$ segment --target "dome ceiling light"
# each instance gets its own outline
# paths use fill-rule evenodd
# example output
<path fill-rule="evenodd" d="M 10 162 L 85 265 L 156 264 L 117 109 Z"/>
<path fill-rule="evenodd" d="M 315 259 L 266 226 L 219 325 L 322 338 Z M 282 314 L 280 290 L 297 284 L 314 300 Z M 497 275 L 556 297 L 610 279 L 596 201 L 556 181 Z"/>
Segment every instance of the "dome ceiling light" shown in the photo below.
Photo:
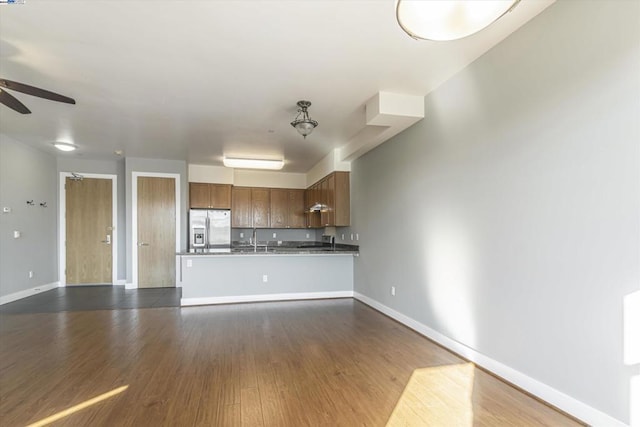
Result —
<path fill-rule="evenodd" d="M 460 39 L 471 35 L 485 28 L 513 9 L 521 0 L 465 0 L 432 1 L 416 0 L 397 0 L 396 7 L 396 17 L 400 26 L 407 34 L 415 39 L 420 39 L 436 41 L 447 41 Z"/>
<path fill-rule="evenodd" d="M 296 102 L 299 108 L 298 113 L 295 119 L 291 124 L 305 139 L 307 135 L 311 134 L 314 129 L 318 126 L 318 122 L 310 118 L 307 109 L 311 106 L 311 102 L 303 100 Z"/>

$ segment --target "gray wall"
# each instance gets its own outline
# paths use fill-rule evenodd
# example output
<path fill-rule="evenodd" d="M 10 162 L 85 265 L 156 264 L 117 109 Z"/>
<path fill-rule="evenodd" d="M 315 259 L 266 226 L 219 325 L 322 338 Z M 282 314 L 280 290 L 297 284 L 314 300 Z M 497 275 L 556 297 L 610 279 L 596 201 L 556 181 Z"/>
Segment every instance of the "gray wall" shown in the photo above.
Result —
<path fill-rule="evenodd" d="M 0 207 L 11 207 L 12 213 L 0 213 L 0 297 L 6 295 L 58 281 L 57 234 L 56 160 L 53 156 L 25 145 L 0 133 Z M 20 231 L 23 236 L 17 239 L 12 238 L 14 230 Z M 27 205 L 26 200 L 34 200 L 34 206 Z M 34 272 L 34 277 L 30 279 L 28 275 L 29 270 Z M 42 201 L 48 203 L 46 208 L 39 206 Z"/>
<path fill-rule="evenodd" d="M 248 254 L 244 255 L 180 256 L 182 278 L 182 299 L 197 298 L 231 297 L 274 294 L 284 294 L 353 291 L 353 255 L 255 255 Z M 267 275 L 268 282 L 263 282 L 263 275 Z M 188 260 L 193 264 L 188 267 Z"/>
<path fill-rule="evenodd" d="M 71 157 L 57 157 L 57 171 L 59 176 L 61 172 L 93 173 L 96 174 L 109 174 L 117 176 L 117 207 L 118 211 L 115 224 L 118 243 L 118 250 L 117 263 L 118 267 L 117 276 L 118 280 L 125 280 L 126 276 L 126 210 L 125 187 L 125 168 L 124 159 L 110 160 L 99 160 L 83 159 L 69 156 Z M 55 182 L 60 182 L 58 177 Z"/>
<path fill-rule="evenodd" d="M 634 369 L 623 365 L 622 297 L 639 288 L 640 150 L 640 1 L 558 2 L 425 98 L 425 119 L 352 164 L 352 228 L 360 231 L 360 256 L 355 263 L 355 290 L 434 329 L 447 336 L 622 421 L 629 423 L 629 381 Z M 390 285 L 397 286 L 397 297 L 390 296 Z"/>
<path fill-rule="evenodd" d="M 179 230 L 181 242 L 181 250 L 186 249 L 187 234 L 188 198 L 188 188 L 187 165 L 186 161 L 152 159 L 127 157 L 125 161 L 126 199 L 127 203 L 126 214 L 126 226 L 127 230 L 126 241 L 127 258 L 126 271 L 127 283 L 132 283 L 132 194 L 132 187 L 133 183 L 132 172 L 138 172 L 172 173 L 180 175 L 180 205 L 181 225 Z"/>
<path fill-rule="evenodd" d="M 321 241 L 323 230 L 321 229 L 256 229 L 258 242 L 274 242 L 281 241 L 285 242 L 290 241 L 308 241 L 312 242 L 317 241 Z M 231 233 L 232 241 L 235 242 L 243 242 L 247 243 L 252 236 L 253 229 L 233 228 Z M 273 239 L 273 233 L 276 233 L 276 237 Z M 244 233 L 242 238 L 239 233 Z"/>

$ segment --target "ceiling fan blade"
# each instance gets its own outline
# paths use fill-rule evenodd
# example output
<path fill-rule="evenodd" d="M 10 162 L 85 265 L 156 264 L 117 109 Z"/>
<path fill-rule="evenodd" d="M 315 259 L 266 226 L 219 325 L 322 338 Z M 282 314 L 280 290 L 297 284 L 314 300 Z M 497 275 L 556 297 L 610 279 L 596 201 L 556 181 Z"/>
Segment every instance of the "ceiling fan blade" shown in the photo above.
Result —
<path fill-rule="evenodd" d="M 32 112 L 28 108 L 17 99 L 7 92 L 0 89 L 0 102 L 6 106 L 22 114 L 29 114 Z"/>
<path fill-rule="evenodd" d="M 76 103 L 74 99 L 49 91 L 43 89 L 13 81 L 2 79 L 0 79 L 0 87 L 2 87 L 19 92 L 46 99 L 70 104 L 74 104 Z"/>

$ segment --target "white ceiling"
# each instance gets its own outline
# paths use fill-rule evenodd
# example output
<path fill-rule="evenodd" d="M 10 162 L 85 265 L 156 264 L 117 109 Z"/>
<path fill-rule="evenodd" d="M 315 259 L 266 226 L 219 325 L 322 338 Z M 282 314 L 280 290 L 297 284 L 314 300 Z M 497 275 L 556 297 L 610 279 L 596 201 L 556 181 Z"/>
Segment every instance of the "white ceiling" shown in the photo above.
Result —
<path fill-rule="evenodd" d="M 414 95 L 427 94 L 551 4 L 552 0 L 523 0 L 514 11 L 476 35 L 454 42 L 414 41 L 401 30 L 395 19 L 393 0 L 347 1 L 328 0 L 268 1 L 97 1 L 27 0 L 25 5 L 0 5 L 0 76 L 76 98 L 77 105 L 62 104 L 13 92 L 33 113 L 24 116 L 0 105 L 1 132 L 19 141 L 53 152 L 51 143 L 56 140 L 70 141 L 81 147 L 77 152 L 63 155 L 102 159 L 115 158 L 114 150 L 124 150 L 124 156 L 186 160 L 190 163 L 220 165 L 222 155 L 286 158 L 285 172 L 306 172 L 332 149 L 342 146 L 365 127 L 365 103 L 380 91 Z M 310 116 L 320 124 L 305 141 L 289 124 L 296 115 L 296 102 L 301 99 L 311 100 Z"/>

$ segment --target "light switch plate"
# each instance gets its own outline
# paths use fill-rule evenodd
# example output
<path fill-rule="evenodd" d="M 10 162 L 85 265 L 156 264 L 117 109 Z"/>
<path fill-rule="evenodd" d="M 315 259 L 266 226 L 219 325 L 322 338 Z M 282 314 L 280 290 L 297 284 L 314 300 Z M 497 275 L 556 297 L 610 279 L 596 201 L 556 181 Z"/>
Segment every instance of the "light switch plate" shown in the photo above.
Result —
<path fill-rule="evenodd" d="M 1 212 L 5 213 L 9 213 L 11 212 L 11 208 L 9 207 L 3 207 L 3 211 Z"/>

